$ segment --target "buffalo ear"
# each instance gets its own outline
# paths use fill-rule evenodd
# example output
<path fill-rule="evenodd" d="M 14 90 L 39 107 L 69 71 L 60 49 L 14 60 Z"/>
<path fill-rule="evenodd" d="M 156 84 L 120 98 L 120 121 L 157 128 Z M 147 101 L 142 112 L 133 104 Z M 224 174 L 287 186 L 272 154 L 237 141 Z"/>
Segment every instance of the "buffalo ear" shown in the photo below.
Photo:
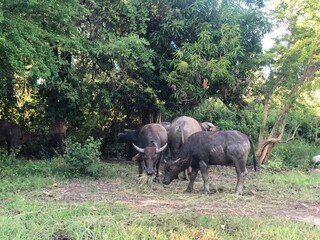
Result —
<path fill-rule="evenodd" d="M 141 153 L 138 153 L 132 157 L 133 162 L 134 161 L 138 161 L 139 159 L 142 155 Z"/>

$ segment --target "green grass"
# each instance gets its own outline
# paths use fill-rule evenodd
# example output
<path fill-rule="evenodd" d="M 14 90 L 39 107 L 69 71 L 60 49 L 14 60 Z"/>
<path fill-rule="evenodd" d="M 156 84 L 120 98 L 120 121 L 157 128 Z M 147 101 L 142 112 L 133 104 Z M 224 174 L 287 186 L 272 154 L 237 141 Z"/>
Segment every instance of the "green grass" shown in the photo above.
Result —
<path fill-rule="evenodd" d="M 152 214 L 146 211 L 137 211 L 131 207 L 124 206 L 120 204 L 111 204 L 90 202 L 74 204 L 58 204 L 50 203 L 44 204 L 36 203 L 32 203 L 28 200 L 18 199 L 15 204 L 6 210 L 10 220 L 1 214 L 0 221 L 1 230 L 0 233 L 0 239 L 52 239 L 63 236 L 69 239 L 187 239 L 317 239 L 320 235 L 320 229 L 309 224 L 297 223 L 286 220 L 277 220 L 269 218 L 229 217 L 216 217 L 199 214 L 186 213 L 168 214 Z"/>
<path fill-rule="evenodd" d="M 306 172 L 294 170 L 280 173 L 271 173 L 267 171 L 261 174 L 257 175 L 256 181 L 259 183 L 254 185 L 259 189 L 262 198 L 263 197 L 286 201 L 296 201 L 297 199 L 302 202 L 319 202 L 320 196 L 320 177 L 319 173 L 311 172 Z"/>
<path fill-rule="evenodd" d="M 291 172 L 286 172 L 282 174 L 278 174 L 270 175 L 269 180 L 269 181 L 274 183 L 278 185 L 284 185 L 288 186 L 289 185 L 297 187 L 315 187 L 320 186 L 320 179 L 319 174 L 313 173 L 308 173 L 300 171 L 289 171 Z"/>
<path fill-rule="evenodd" d="M 188 182 L 176 181 L 167 187 L 154 183 L 151 187 L 137 181 L 137 166 L 128 164 L 104 163 L 104 177 L 100 179 L 87 178 L 66 180 L 57 170 L 57 163 L 45 161 L 1 161 L 0 166 L 0 240 L 11 239 L 112 239 L 161 239 L 165 240 L 212 239 L 320 239 L 320 227 L 309 223 L 305 223 L 279 217 L 265 216 L 258 214 L 247 215 L 241 213 L 245 206 L 256 211 L 275 204 L 279 206 L 294 201 L 306 202 L 310 204 L 319 204 L 320 175 L 301 171 L 291 171 L 280 173 L 275 173 L 263 171 L 257 174 L 250 174 L 245 184 L 245 195 L 238 197 L 233 194 L 235 179 L 234 169 L 225 169 L 221 172 L 214 170 L 209 174 L 217 179 L 210 184 L 223 188 L 223 192 L 219 192 L 208 196 L 201 194 L 202 186 L 200 175 L 195 185 L 196 191 L 190 194 L 182 193 Z M 98 194 L 104 191 L 108 191 L 105 197 L 98 200 L 72 201 L 60 201 L 55 199 L 56 188 L 62 188 L 73 183 L 77 183 L 89 186 L 90 194 Z M 216 213 L 212 206 L 221 207 L 230 205 L 230 209 Z M 150 204 L 134 204 L 132 201 L 150 200 Z M 106 183 L 107 189 L 98 188 L 101 182 Z M 168 208 L 158 208 L 159 204 L 168 204 Z M 52 191 L 53 197 L 43 195 L 48 191 Z M 257 191 L 254 195 L 249 194 L 253 188 Z"/>

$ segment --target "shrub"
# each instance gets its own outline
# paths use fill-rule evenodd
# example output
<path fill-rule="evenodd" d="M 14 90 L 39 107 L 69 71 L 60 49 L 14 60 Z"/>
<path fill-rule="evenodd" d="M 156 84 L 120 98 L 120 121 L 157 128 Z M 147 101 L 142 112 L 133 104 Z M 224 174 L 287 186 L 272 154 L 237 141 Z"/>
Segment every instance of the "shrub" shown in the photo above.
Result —
<path fill-rule="evenodd" d="M 319 150 L 317 146 L 313 144 L 309 144 L 304 141 L 300 140 L 294 140 L 284 144 L 276 144 L 272 151 L 269 159 L 267 164 L 276 165 L 272 162 L 277 162 L 278 167 L 280 162 L 280 165 L 286 168 L 306 168 L 312 166 L 312 156 L 319 154 Z"/>
<path fill-rule="evenodd" d="M 203 102 L 189 113 L 190 116 L 192 116 L 201 122 L 203 121 L 207 121 L 211 122 L 216 125 L 222 130 L 238 130 L 252 137 L 253 141 L 257 141 L 257 134 L 259 131 L 261 120 L 261 110 L 259 110 L 257 106 L 253 104 L 250 108 L 248 107 L 245 109 L 239 109 L 235 107 L 228 108 L 221 100 L 210 98 Z"/>
<path fill-rule="evenodd" d="M 66 142 L 66 150 L 65 154 L 62 159 L 63 164 L 62 165 L 65 171 L 65 175 L 68 177 L 89 176 L 98 177 L 100 173 L 99 171 L 100 159 L 99 160 L 101 140 L 94 140 L 94 138 L 90 136 L 86 140 L 83 144 L 76 142 L 72 142 L 69 138 Z"/>

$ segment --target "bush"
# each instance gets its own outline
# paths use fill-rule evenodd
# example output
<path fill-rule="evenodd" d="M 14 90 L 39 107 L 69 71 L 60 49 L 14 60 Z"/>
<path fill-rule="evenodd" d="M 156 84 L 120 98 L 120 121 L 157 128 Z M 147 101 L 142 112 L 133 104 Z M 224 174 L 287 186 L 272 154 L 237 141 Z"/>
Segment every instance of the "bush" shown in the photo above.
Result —
<path fill-rule="evenodd" d="M 270 165 L 274 167 L 274 165 L 280 166 L 286 168 L 307 168 L 312 166 L 312 156 L 319 154 L 319 150 L 317 146 L 313 144 L 309 144 L 304 141 L 300 140 L 294 140 L 284 144 L 276 144 L 271 153 L 270 157 L 266 166 Z"/>
<path fill-rule="evenodd" d="M 72 142 L 69 138 L 66 142 L 66 150 L 65 154 L 62 159 L 63 165 L 62 163 L 66 177 L 70 177 L 87 176 L 97 177 L 101 175 L 99 164 L 100 166 L 100 158 L 99 160 L 101 140 L 94 140 L 93 137 L 88 137 L 84 143 L 82 144 L 78 142 Z"/>
<path fill-rule="evenodd" d="M 207 121 L 211 122 L 216 125 L 222 130 L 238 130 L 252 137 L 253 141 L 257 141 L 257 134 L 259 131 L 261 120 L 261 110 L 257 109 L 259 108 L 253 104 L 250 108 L 244 109 L 237 109 L 236 107 L 228 108 L 222 101 L 217 99 L 210 98 L 205 100 L 189 113 L 190 116 L 192 116 L 200 122 Z"/>

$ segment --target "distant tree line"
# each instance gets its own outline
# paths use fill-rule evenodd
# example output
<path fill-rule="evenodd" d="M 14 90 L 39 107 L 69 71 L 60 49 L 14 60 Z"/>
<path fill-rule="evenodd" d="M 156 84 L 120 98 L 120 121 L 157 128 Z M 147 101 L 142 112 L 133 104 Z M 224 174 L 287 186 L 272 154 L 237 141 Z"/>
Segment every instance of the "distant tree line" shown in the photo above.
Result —
<path fill-rule="evenodd" d="M 263 9 L 265 5 L 264 0 L 130 0 L 95 0 L 15 1 L 3 0 L 0 4 L 0 118 L 9 119 L 38 134 L 46 134 L 62 122 L 67 124 L 70 133 L 80 140 L 88 136 L 105 137 L 107 144 L 115 143 L 117 133 L 125 128 L 136 128 L 148 122 L 169 121 L 180 115 L 192 115 L 200 121 L 209 121 L 217 124 L 223 129 L 240 129 L 255 139 L 258 146 L 256 154 L 262 163 L 266 160 L 274 144 L 299 135 L 312 142 L 317 142 L 319 129 L 319 110 L 310 104 L 319 86 L 317 75 L 319 68 L 319 24 L 317 12 L 320 8 L 320 4 L 312 1 L 282 1 L 269 16 Z M 272 28 L 271 19 L 287 23 L 288 31 L 267 54 L 262 53 L 262 39 Z M 268 65 L 271 73 L 265 77 L 261 69 Z M 298 7 L 300 11 L 292 11 Z"/>

